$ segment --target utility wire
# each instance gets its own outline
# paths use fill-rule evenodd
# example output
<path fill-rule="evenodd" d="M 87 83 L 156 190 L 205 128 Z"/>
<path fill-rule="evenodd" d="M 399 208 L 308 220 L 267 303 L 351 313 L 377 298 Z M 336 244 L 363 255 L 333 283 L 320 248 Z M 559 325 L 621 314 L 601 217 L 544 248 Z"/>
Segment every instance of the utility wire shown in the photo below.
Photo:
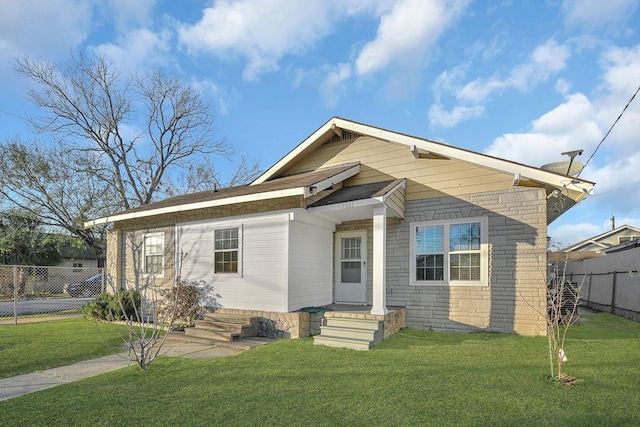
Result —
<path fill-rule="evenodd" d="M 0 113 L 3 113 L 20 119 L 24 120 L 24 117 L 19 116 L 10 112 L 6 111 L 2 109 L 0 109 Z"/>
<path fill-rule="evenodd" d="M 576 176 L 576 178 L 580 176 L 581 172 L 585 169 L 600 147 L 616 125 L 623 115 L 640 90 L 640 85 L 628 102 L 625 106 L 620 114 L 611 126 L 598 145 L 592 154 L 586 162 L 583 167 L 580 171 Z"/>

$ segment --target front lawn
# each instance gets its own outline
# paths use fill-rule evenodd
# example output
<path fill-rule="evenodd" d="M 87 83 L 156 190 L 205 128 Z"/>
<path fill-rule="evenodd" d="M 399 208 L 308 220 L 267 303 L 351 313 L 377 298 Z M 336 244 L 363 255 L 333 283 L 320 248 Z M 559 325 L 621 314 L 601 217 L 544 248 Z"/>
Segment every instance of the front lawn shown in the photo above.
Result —
<path fill-rule="evenodd" d="M 572 328 L 566 347 L 568 359 L 564 371 L 581 379 L 582 383 L 569 388 L 548 380 L 547 338 L 485 333 L 452 334 L 406 329 L 367 352 L 314 346 L 311 339 L 284 340 L 230 357 L 205 360 L 162 358 L 157 360 L 144 372 L 123 369 L 6 401 L 0 403 L 3 425 L 187 425 L 191 426 L 230 425 L 324 425 L 357 426 L 400 425 L 542 425 L 565 426 L 640 425 L 640 323 L 606 314 L 599 314 Z"/>
<path fill-rule="evenodd" d="M 118 333 L 127 334 L 127 326 L 102 323 L 97 325 L 93 321 L 82 318 L 58 320 L 35 323 L 0 326 L 0 379 L 22 374 L 51 368 L 112 354 L 107 344 L 122 351 L 123 341 L 119 338 Z"/>

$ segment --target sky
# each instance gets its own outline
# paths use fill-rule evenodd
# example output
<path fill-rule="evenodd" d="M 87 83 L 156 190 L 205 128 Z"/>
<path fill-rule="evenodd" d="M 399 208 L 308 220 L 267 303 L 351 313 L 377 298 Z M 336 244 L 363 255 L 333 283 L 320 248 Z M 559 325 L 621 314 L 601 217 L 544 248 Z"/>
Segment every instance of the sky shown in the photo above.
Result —
<path fill-rule="evenodd" d="M 102 56 L 125 72 L 142 73 L 159 67 L 193 85 L 216 110 L 216 135 L 267 169 L 331 118 L 335 116 L 535 166 L 569 159 L 560 153 L 583 148 L 576 160 L 586 164 L 579 177 L 598 183 L 592 195 L 551 224 L 548 232 L 556 246 L 566 246 L 610 230 L 612 215 L 617 225 L 640 225 L 640 95 L 629 104 L 640 85 L 640 0 L 351 0 L 32 0 L 28 1 L 0 0 L 0 139 L 6 140 L 19 135 L 25 140 L 34 135 L 21 118 L 34 113 L 25 96 L 32 83 L 17 74 L 12 65 L 19 56 L 63 62 L 76 53 Z M 217 167 L 222 172 L 231 167 L 222 161 Z M 628 103 L 627 108 L 606 138 L 607 133 Z"/>

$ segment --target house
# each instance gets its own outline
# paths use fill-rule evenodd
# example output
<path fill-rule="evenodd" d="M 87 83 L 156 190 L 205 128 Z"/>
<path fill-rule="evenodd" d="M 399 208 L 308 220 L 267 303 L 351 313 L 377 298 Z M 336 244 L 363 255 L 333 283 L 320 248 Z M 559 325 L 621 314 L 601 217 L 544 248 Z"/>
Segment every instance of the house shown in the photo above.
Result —
<path fill-rule="evenodd" d="M 640 239 L 640 228 L 627 225 L 624 225 L 619 227 L 612 227 L 612 229 L 606 232 L 587 239 L 563 249 L 562 252 L 568 253 L 575 252 L 593 252 L 600 253 L 615 246 L 629 242 L 636 239 Z"/>
<path fill-rule="evenodd" d="M 88 222 L 86 226 L 113 222 L 108 238 L 107 265 L 111 278 L 123 286 L 151 279 L 157 284 L 170 285 L 176 275 L 212 286 L 212 303 L 220 313 L 251 314 L 269 323 L 280 336 L 299 337 L 314 333 L 308 308 L 331 306 L 325 317 L 360 317 L 382 322 L 385 337 L 405 326 L 459 332 L 482 330 L 533 335 L 545 333 L 545 306 L 547 225 L 588 195 L 594 184 L 588 181 L 336 117 L 319 128 L 249 185 L 179 196 Z"/>

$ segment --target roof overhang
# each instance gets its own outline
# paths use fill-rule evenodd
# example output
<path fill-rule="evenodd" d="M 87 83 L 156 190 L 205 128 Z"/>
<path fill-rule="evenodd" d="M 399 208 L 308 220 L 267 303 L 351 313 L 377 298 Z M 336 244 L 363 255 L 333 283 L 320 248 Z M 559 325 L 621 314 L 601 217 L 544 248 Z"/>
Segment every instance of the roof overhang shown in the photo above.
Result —
<path fill-rule="evenodd" d="M 336 223 L 373 218 L 373 209 L 383 205 L 388 207 L 388 217 L 395 218 L 404 218 L 404 191 L 407 182 L 403 179 L 393 181 L 376 193 L 360 199 L 328 204 L 319 206 L 312 206 L 306 209 L 308 213 L 320 215 Z M 395 203 L 389 203 L 390 198 L 399 193 L 399 202 Z"/>
<path fill-rule="evenodd" d="M 309 191 L 308 187 L 295 188 L 259 193 L 213 200 L 202 202 L 153 209 L 136 212 L 126 212 L 105 217 L 83 223 L 85 228 L 89 228 L 98 225 L 110 222 L 114 222 L 153 216 L 171 213 L 181 212 L 214 207 L 249 202 L 295 196 L 304 195 Z"/>
<path fill-rule="evenodd" d="M 160 202 L 157 208 L 152 204 L 109 216 L 85 222 L 83 227 L 88 228 L 98 225 L 108 223 L 148 217 L 159 215 L 203 209 L 214 207 L 296 196 L 308 198 L 341 182 L 359 173 L 360 169 L 360 163 L 352 163 L 294 176 L 284 177 L 291 186 L 287 188 L 281 188 L 269 191 L 260 191 L 275 184 L 279 180 L 274 180 L 261 186 L 250 187 L 246 186 L 241 189 L 248 194 L 242 194 L 229 197 L 214 197 L 209 200 L 204 200 L 192 203 L 179 203 L 166 205 L 166 201 Z M 304 181 L 304 185 L 299 184 Z"/>
<path fill-rule="evenodd" d="M 334 117 L 317 130 L 254 181 L 251 185 L 259 184 L 277 176 L 284 171 L 299 158 L 322 144 L 331 136 L 343 130 L 407 146 L 416 159 L 436 159 L 444 161 L 454 159 L 479 165 L 500 172 L 514 175 L 514 186 L 532 186 L 545 188 L 547 196 L 547 223 L 551 223 L 564 212 L 591 194 L 595 183 L 535 167 L 479 153 L 433 141 L 403 134 L 343 119 L 338 117 Z"/>

